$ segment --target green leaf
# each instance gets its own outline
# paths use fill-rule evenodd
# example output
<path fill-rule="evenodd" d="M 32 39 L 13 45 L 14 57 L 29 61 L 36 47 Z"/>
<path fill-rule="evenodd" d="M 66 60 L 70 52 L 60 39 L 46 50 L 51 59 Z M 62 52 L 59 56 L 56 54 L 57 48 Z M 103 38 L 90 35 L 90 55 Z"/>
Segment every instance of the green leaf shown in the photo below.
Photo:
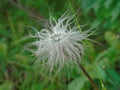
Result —
<path fill-rule="evenodd" d="M 108 43 L 108 44 L 112 45 L 117 39 L 116 35 L 112 32 L 110 31 L 109 31 L 105 33 L 105 38 Z"/>
<path fill-rule="evenodd" d="M 29 62 L 30 58 L 26 56 L 20 54 L 16 54 L 13 56 L 17 61 L 20 60 L 18 61 L 24 63 L 22 64 L 27 64 Z"/>
<path fill-rule="evenodd" d="M 111 14 L 112 18 L 111 21 L 113 22 L 120 14 L 120 2 L 118 2 L 116 6 L 113 10 Z"/>
<path fill-rule="evenodd" d="M 89 56 L 90 59 L 93 60 L 95 59 L 96 54 L 95 49 L 93 43 L 92 43 L 88 41 L 85 42 L 87 46 L 87 52 Z"/>
<path fill-rule="evenodd" d="M 96 13 L 99 9 L 100 9 L 102 0 L 96 0 L 94 3 L 93 7 Z"/>
<path fill-rule="evenodd" d="M 88 81 L 85 76 L 81 76 L 77 78 L 70 83 L 68 87 L 68 90 L 81 90 L 84 85 L 86 81 Z"/>
<path fill-rule="evenodd" d="M 104 4 L 106 8 L 109 8 L 113 1 L 114 0 L 106 0 L 106 2 Z"/>
<path fill-rule="evenodd" d="M 43 85 L 39 83 L 36 83 L 32 85 L 32 90 L 43 90 L 42 87 L 43 89 Z"/>
<path fill-rule="evenodd" d="M 82 3 L 82 8 L 83 8 L 85 13 L 87 13 L 92 7 L 94 3 L 94 0 L 83 0 Z"/>
<path fill-rule="evenodd" d="M 118 73 L 113 69 L 107 69 L 105 70 L 107 75 L 106 80 L 110 82 L 114 85 L 115 88 L 119 88 L 120 90 L 120 84 L 119 86 L 120 82 L 120 77 Z"/>
<path fill-rule="evenodd" d="M 10 82 L 6 82 L 1 85 L 0 86 L 0 90 L 13 90 L 12 85 Z"/>
<path fill-rule="evenodd" d="M 47 88 L 44 90 L 56 90 L 61 87 L 58 87 L 58 85 L 54 83 L 52 84 Z"/>
<path fill-rule="evenodd" d="M 104 80 L 105 80 L 105 73 L 101 66 L 98 64 L 96 66 L 94 65 L 95 66 L 94 70 L 91 74 L 94 74 L 92 75 L 93 77 L 94 78 L 98 78 Z M 94 73 L 95 72 L 97 73 Z"/>
<path fill-rule="evenodd" d="M 93 21 L 91 26 L 94 27 L 95 27 L 99 26 L 102 21 L 102 19 L 100 18 L 98 18 Z"/>
<path fill-rule="evenodd" d="M 6 55 L 7 53 L 7 45 L 4 43 L 0 42 L 0 55 Z"/>

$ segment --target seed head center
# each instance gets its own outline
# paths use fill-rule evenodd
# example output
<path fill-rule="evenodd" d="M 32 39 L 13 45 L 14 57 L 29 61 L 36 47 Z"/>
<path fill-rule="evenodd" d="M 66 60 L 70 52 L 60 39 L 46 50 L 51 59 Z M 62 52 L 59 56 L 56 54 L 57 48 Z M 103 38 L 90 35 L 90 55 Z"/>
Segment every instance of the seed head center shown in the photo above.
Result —
<path fill-rule="evenodd" d="M 57 41 L 58 42 L 64 38 L 65 33 L 63 32 L 54 32 L 51 36 L 52 40 Z"/>

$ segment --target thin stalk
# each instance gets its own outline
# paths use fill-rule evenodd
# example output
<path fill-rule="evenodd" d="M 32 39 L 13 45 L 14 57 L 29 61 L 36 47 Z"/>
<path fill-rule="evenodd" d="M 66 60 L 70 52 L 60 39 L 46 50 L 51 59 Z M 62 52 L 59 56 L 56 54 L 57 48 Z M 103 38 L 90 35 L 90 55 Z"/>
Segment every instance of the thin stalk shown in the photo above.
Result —
<path fill-rule="evenodd" d="M 8 21 L 9 21 L 12 32 L 12 34 L 13 38 L 12 36 L 13 40 L 17 40 L 17 36 L 15 28 L 12 20 L 10 16 L 9 15 L 8 13 Z"/>
<path fill-rule="evenodd" d="M 81 27 L 78 21 L 77 16 L 76 16 L 79 10 L 79 7 L 77 11 L 76 9 L 76 13 L 74 9 L 75 8 L 73 8 L 71 3 L 70 0 L 67 0 L 70 6 L 70 8 L 73 14 L 75 13 L 76 14 L 75 17 L 76 15 L 75 20 L 76 22 L 80 31 L 81 31 Z"/>
<path fill-rule="evenodd" d="M 97 86 L 93 80 L 84 68 L 79 62 L 80 61 L 77 61 L 78 65 L 82 71 L 88 79 L 92 85 L 94 89 L 95 90 L 99 90 Z"/>

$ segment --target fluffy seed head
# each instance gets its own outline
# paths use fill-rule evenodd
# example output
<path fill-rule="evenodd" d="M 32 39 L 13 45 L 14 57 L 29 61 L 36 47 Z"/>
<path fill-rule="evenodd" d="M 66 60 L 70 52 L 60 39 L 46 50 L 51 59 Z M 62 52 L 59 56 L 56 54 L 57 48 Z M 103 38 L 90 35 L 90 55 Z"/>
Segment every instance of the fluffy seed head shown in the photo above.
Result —
<path fill-rule="evenodd" d="M 46 28 L 43 28 L 43 29 L 39 31 L 36 29 L 32 27 L 36 32 L 32 37 L 36 38 L 35 39 L 35 41 L 29 44 L 28 43 L 29 49 L 37 58 L 35 62 L 37 63 L 41 63 L 42 61 L 42 68 L 46 68 L 49 69 L 50 72 L 53 72 L 55 68 L 58 68 L 58 70 L 61 70 L 62 67 L 67 64 L 73 63 L 77 63 L 77 59 L 80 59 L 84 52 L 84 48 L 83 43 L 82 45 L 83 40 L 87 38 L 87 31 L 80 31 L 77 26 L 78 25 L 74 24 L 75 20 L 74 21 L 74 16 L 68 16 L 64 14 L 57 20 L 56 20 L 52 17 L 51 16 L 48 22 L 50 22 L 45 24 Z M 34 45 L 35 49 L 34 49 L 30 47 L 33 47 Z"/>

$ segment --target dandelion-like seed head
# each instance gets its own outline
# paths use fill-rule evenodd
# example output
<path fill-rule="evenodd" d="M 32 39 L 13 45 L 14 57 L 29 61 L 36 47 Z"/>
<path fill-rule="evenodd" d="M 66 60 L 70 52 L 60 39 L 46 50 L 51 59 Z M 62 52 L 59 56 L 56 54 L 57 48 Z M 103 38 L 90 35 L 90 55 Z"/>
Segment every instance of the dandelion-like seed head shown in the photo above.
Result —
<path fill-rule="evenodd" d="M 37 58 L 35 62 L 40 63 L 42 63 L 42 68 L 47 68 L 52 73 L 57 66 L 58 70 L 61 70 L 64 65 L 72 63 L 77 63 L 77 59 L 80 59 L 82 54 L 84 54 L 84 48 L 83 43 L 82 45 L 83 40 L 87 38 L 87 31 L 83 31 L 83 32 L 79 30 L 76 24 L 75 23 L 74 25 L 75 21 L 74 19 L 75 15 L 71 16 L 66 16 L 68 15 L 64 14 L 57 20 L 56 20 L 52 17 L 51 16 L 48 22 L 50 22 L 45 24 L 46 28 L 41 29 L 43 30 L 38 31 L 37 29 L 33 28 L 36 32 L 32 37 L 36 38 L 36 41 L 32 42 L 33 43 L 28 44 L 30 52 L 31 50 Z M 30 48 L 32 46 L 36 47 L 36 49 Z"/>

